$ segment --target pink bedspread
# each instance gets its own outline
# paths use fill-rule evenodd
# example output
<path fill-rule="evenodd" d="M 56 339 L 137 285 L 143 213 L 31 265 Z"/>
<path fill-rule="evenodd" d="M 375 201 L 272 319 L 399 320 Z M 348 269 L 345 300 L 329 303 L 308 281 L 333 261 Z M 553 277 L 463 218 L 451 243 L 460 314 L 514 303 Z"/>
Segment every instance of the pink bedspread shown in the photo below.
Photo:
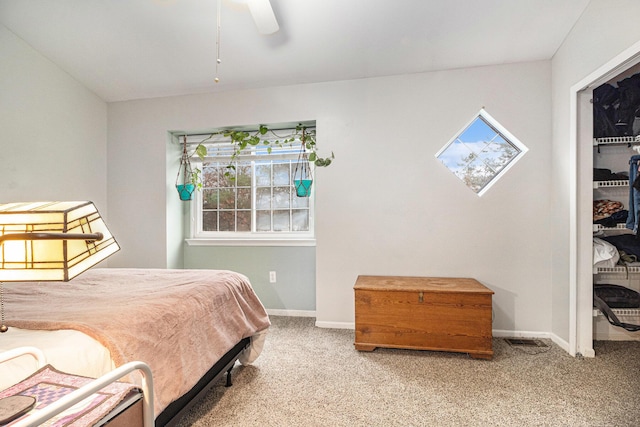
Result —
<path fill-rule="evenodd" d="M 159 414 L 168 404 L 191 389 L 213 364 L 243 338 L 252 336 L 270 325 L 268 316 L 246 277 L 235 272 L 215 270 L 110 269 L 91 269 L 69 282 L 46 282 L 4 283 L 6 323 L 17 328 L 50 330 L 63 329 L 74 329 L 91 336 L 108 348 L 117 366 L 130 361 L 139 360 L 149 364 L 153 373 L 155 394 L 155 414 Z"/>

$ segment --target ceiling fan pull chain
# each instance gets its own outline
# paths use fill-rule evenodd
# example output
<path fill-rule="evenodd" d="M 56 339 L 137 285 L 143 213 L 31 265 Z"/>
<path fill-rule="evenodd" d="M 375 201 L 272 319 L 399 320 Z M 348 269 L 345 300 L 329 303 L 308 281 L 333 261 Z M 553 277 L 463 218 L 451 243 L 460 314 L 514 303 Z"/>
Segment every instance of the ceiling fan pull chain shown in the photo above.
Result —
<path fill-rule="evenodd" d="M 220 80 L 218 76 L 218 67 L 221 62 L 220 55 L 220 39 L 221 17 L 221 1 L 217 0 L 217 18 L 216 41 L 216 75 L 214 81 L 217 84 Z"/>

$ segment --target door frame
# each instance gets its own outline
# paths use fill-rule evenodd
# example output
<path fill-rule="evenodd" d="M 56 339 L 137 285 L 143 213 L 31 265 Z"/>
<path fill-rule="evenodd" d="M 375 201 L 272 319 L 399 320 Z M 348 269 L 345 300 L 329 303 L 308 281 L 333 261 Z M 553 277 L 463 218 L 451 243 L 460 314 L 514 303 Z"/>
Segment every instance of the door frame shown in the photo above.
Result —
<path fill-rule="evenodd" d="M 592 107 L 590 102 L 593 89 L 640 62 L 640 40 L 595 70 L 570 88 L 569 175 L 569 193 L 571 198 L 569 209 L 569 236 L 570 240 L 569 251 L 569 353 L 574 356 L 594 357 L 593 338 L 592 231 L 592 198 L 593 192 L 592 179 L 593 158 Z"/>

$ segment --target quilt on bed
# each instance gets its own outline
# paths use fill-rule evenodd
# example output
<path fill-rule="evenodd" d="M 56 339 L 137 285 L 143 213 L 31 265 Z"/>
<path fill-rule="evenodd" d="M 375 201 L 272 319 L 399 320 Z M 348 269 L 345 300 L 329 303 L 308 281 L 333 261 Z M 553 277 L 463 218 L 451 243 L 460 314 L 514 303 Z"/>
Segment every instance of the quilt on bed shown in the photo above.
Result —
<path fill-rule="evenodd" d="M 130 361 L 141 360 L 151 367 L 154 378 L 156 415 L 175 399 L 190 390 L 214 363 L 242 339 L 264 330 L 270 325 L 268 315 L 245 276 L 231 271 L 211 270 L 116 269 L 91 269 L 69 282 L 33 282 L 5 283 L 5 296 L 6 324 L 19 328 L 48 330 L 75 329 L 92 337 L 108 348 L 117 366 Z"/>

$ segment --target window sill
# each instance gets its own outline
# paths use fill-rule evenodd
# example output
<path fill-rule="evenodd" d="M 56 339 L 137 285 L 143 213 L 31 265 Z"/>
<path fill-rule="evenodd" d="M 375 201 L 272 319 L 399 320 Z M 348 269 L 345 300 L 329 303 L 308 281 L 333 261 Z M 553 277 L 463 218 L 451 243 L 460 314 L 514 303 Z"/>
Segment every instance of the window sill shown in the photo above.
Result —
<path fill-rule="evenodd" d="M 256 247 L 269 246 L 297 247 L 305 246 L 312 247 L 316 246 L 316 240 L 313 238 L 230 238 L 194 238 L 185 240 L 189 246 L 252 246 Z"/>

